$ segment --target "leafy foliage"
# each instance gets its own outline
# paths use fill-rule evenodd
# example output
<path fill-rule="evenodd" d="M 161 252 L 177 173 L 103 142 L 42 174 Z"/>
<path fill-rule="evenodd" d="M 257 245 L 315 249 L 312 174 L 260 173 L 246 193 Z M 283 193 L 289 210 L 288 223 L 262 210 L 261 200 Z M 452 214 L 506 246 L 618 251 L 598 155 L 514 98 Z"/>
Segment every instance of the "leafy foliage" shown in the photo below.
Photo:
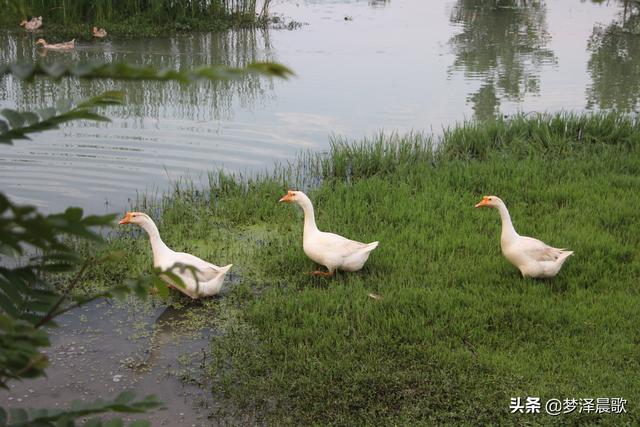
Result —
<path fill-rule="evenodd" d="M 123 92 L 109 91 L 81 103 L 72 108 L 69 102 L 59 102 L 57 108 L 50 107 L 36 112 L 20 112 L 10 109 L 0 110 L 0 143 L 10 143 L 14 140 L 23 139 L 30 139 L 27 134 L 40 132 L 46 130 L 57 129 L 60 124 L 73 120 L 111 121 L 108 118 L 92 111 L 96 107 L 121 104 L 124 97 Z"/>
<path fill-rule="evenodd" d="M 221 65 L 199 67 L 192 70 L 176 70 L 170 69 L 160 70 L 147 66 L 136 66 L 125 63 L 94 63 L 87 62 L 78 64 L 72 64 L 54 63 L 49 65 L 44 63 L 0 65 L 0 75 L 11 74 L 21 79 L 31 80 L 37 76 L 42 76 L 55 79 L 66 77 L 89 78 L 89 79 L 102 78 L 125 80 L 160 80 L 164 81 L 173 80 L 188 83 L 197 80 L 217 80 L 238 79 L 250 74 L 255 74 L 270 77 L 286 78 L 295 75 L 290 69 L 281 64 L 269 62 L 255 62 L 243 68 L 238 68 Z"/>
<path fill-rule="evenodd" d="M 158 401 L 156 395 L 150 395 L 140 400 L 135 400 L 135 393 L 131 391 L 125 391 L 120 394 L 112 401 L 106 401 L 99 399 L 93 402 L 86 403 L 79 401 L 74 401 L 69 410 L 14 409 L 10 410 L 11 423 L 6 427 L 47 426 L 75 426 L 74 420 L 79 417 L 104 413 L 109 411 L 125 413 L 141 413 L 151 409 L 161 407 L 162 403 Z M 83 425 L 92 427 L 107 426 L 123 426 L 122 421 L 118 419 L 103 423 L 101 419 L 91 418 Z M 147 421 L 135 421 L 128 426 L 135 427 L 149 426 Z M 5 425 L 7 414 L 0 407 L 0 425 Z"/>

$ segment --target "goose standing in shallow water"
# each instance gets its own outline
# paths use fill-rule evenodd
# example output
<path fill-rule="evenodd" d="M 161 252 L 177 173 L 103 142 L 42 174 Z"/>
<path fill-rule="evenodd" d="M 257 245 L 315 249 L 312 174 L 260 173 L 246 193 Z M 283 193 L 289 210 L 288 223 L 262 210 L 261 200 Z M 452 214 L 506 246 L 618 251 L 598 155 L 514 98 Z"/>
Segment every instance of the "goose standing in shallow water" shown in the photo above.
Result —
<path fill-rule="evenodd" d="M 378 241 L 367 244 L 347 239 L 335 234 L 320 231 L 316 225 L 313 206 L 311 201 L 304 192 L 289 190 L 278 202 L 296 203 L 302 207 L 304 214 L 303 247 L 305 254 L 316 263 L 327 267 L 328 272 L 315 271 L 310 274 L 317 275 L 332 276 L 336 269 L 352 272 L 360 270 L 364 265 L 370 254 L 378 245 Z"/>
<path fill-rule="evenodd" d="M 173 287 L 193 298 L 217 295 L 220 292 L 225 275 L 233 265 L 231 264 L 223 267 L 219 267 L 187 253 L 176 252 L 167 247 L 161 238 L 157 227 L 149 216 L 140 212 L 129 212 L 118 223 L 123 224 L 137 224 L 147 232 L 152 247 L 154 267 L 167 270 L 178 264 L 194 267 L 197 271 L 193 272 L 188 269 L 182 270 L 176 266 L 171 272 L 181 278 L 184 286 L 173 283 L 170 278 L 164 276 L 163 280 Z M 195 272 L 197 279 L 193 276 Z"/>
<path fill-rule="evenodd" d="M 44 49 L 53 50 L 71 50 L 75 48 L 75 38 L 70 41 L 61 43 L 53 44 L 49 44 L 43 39 L 41 38 L 36 41 L 36 45 L 41 45 Z"/>
<path fill-rule="evenodd" d="M 519 235 L 514 228 L 507 207 L 501 199 L 495 196 L 486 196 L 474 207 L 492 207 L 499 211 L 502 223 L 501 242 L 501 250 L 506 259 L 519 269 L 523 277 L 542 278 L 550 278 L 557 275 L 566 259 L 573 254 L 573 251 L 551 247 L 541 241 L 534 238 Z"/>

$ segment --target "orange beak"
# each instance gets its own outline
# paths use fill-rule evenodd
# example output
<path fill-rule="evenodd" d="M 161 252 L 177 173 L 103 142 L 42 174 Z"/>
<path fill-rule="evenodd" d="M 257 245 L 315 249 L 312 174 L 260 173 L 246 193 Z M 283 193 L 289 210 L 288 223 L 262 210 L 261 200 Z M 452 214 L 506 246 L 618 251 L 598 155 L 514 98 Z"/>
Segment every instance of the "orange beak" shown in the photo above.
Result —
<path fill-rule="evenodd" d="M 294 193 L 292 190 L 289 190 L 286 195 L 285 195 L 279 199 L 279 202 L 285 202 L 289 203 L 293 201 Z"/>
<path fill-rule="evenodd" d="M 132 214 L 131 212 L 127 212 L 123 218 L 119 221 L 119 224 L 130 224 L 131 222 L 131 218 Z"/>
<path fill-rule="evenodd" d="M 480 202 L 475 205 L 475 208 L 484 207 L 489 205 L 489 197 L 487 196 L 485 196 Z"/>

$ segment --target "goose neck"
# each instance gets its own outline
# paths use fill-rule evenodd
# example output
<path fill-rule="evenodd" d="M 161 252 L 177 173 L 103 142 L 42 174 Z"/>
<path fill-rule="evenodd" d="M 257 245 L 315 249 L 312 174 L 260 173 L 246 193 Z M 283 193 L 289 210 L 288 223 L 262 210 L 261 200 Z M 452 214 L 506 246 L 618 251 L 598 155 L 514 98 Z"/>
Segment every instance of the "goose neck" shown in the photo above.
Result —
<path fill-rule="evenodd" d="M 155 259 L 162 255 L 167 253 L 170 250 L 162 240 L 158 229 L 156 225 L 151 219 L 142 223 L 141 226 L 148 234 L 152 249 L 153 254 Z"/>
<path fill-rule="evenodd" d="M 306 198 L 306 197 L 299 202 L 303 210 L 304 214 L 304 233 L 314 232 L 318 230 L 316 225 L 315 218 L 314 209 L 310 199 Z"/>
<path fill-rule="evenodd" d="M 517 232 L 515 230 L 509 213 L 507 207 L 503 204 L 499 204 L 497 207 L 501 218 L 502 226 L 501 240 L 510 240 L 518 236 Z"/>

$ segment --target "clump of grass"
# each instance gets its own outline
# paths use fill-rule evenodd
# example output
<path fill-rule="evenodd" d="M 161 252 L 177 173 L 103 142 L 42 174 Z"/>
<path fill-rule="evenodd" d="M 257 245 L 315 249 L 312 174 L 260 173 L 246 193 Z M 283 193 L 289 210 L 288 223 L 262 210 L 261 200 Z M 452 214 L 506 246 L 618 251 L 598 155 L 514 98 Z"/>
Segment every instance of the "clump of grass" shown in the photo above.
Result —
<path fill-rule="evenodd" d="M 158 36 L 177 32 L 222 30 L 232 27 L 266 26 L 270 21 L 269 12 L 270 0 L 156 0 L 146 1 L 134 0 L 120 1 L 106 0 L 69 2 L 64 0 L 56 0 L 44 2 L 37 0 L 17 0 L 9 3 L 7 9 L 0 18 L 0 27 L 15 28 L 22 19 L 34 16 L 44 16 L 43 35 L 51 36 L 87 38 L 93 25 L 107 27 L 110 35 L 119 37 L 136 36 Z"/>
<path fill-rule="evenodd" d="M 638 351 L 640 248 L 640 144 L 637 120 L 611 114 L 583 116 L 564 115 L 524 117 L 484 124 L 466 124 L 447 130 L 440 139 L 418 134 L 381 136 L 358 144 L 336 138 L 328 155 L 304 155 L 298 163 L 280 167 L 272 174 L 253 178 L 213 175 L 209 189 L 183 188 L 163 200 L 160 228 L 168 244 L 216 262 L 234 262 L 233 290 L 218 303 L 218 318 L 223 333 L 212 341 L 213 360 L 209 372 L 216 396 L 221 393 L 240 414 L 274 424 L 400 425 L 491 424 L 631 424 L 640 395 Z M 365 241 L 380 240 L 363 271 L 321 280 L 304 274 L 314 268 L 301 249 L 302 217 L 297 208 L 276 203 L 289 185 L 303 185 L 314 202 L 319 228 Z M 495 212 L 474 210 L 473 206 L 485 194 L 498 194 L 508 204 L 518 231 L 576 251 L 557 278 L 547 281 L 524 279 L 499 253 L 499 218 Z M 513 415 L 509 413 L 509 399 L 518 396 L 538 396 L 545 399 L 622 397 L 628 400 L 627 414 Z M 112 242 L 134 252 L 124 269 L 136 269 L 151 262 L 147 242 L 132 235 Z M 118 280 L 111 271 L 102 280 Z M 378 301 L 368 297 L 369 292 L 382 296 Z"/>

